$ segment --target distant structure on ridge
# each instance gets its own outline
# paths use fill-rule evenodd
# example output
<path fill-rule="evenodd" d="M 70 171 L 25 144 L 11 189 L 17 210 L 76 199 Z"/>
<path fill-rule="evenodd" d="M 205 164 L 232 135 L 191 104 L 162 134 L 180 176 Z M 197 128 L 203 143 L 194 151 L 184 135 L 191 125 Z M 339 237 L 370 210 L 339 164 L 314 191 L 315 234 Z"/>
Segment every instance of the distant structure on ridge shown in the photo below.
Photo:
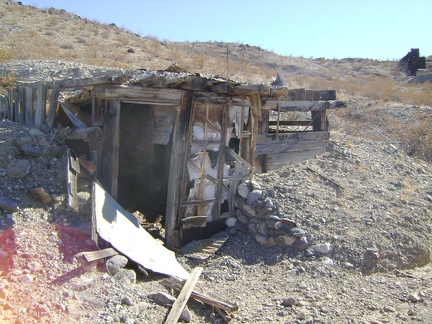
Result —
<path fill-rule="evenodd" d="M 401 70 L 409 76 L 416 76 L 418 68 L 419 69 L 426 69 L 426 58 L 424 57 L 420 57 L 418 48 L 414 48 L 403 57 L 399 62 L 399 66 Z"/>

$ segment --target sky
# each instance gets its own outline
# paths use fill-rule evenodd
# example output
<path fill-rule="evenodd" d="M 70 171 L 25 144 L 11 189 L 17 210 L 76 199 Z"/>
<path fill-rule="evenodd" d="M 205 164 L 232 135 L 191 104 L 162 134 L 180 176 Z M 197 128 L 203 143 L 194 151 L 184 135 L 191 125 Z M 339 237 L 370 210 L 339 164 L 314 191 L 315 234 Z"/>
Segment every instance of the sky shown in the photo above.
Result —
<path fill-rule="evenodd" d="M 431 33 L 432 29 L 432 0 L 426 0 L 286 0 L 220 0 L 216 1 L 196 0 L 69 0 L 22 0 L 23 5 L 31 5 L 41 9 L 48 8 L 64 9 L 81 17 L 107 24 L 112 23 L 143 36 L 151 36 L 168 41 L 218 41 L 242 43 L 260 47 L 278 54 L 296 57 L 338 59 L 350 57 L 386 60 L 400 59 L 413 48 L 419 48 L 421 57 L 432 55 Z"/>

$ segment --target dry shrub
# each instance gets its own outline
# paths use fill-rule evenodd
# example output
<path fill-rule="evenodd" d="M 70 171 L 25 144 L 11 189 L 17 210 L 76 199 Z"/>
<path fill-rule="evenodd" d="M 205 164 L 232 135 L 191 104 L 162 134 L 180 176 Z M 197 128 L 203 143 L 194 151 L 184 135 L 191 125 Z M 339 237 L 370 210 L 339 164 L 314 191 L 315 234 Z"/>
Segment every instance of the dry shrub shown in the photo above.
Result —
<path fill-rule="evenodd" d="M 432 161 L 432 116 L 418 112 L 415 116 L 414 120 L 409 123 L 402 131 L 401 139 L 401 143 L 404 148 L 409 155 L 421 158 L 427 161 Z"/>
<path fill-rule="evenodd" d="M 10 48 L 7 49 L 3 48 L 0 47 L 0 63 L 4 63 L 10 61 L 14 56 L 14 50 Z"/>
<path fill-rule="evenodd" d="M 9 73 L 2 77 L 0 77 L 0 88 L 10 89 L 11 88 L 15 87 L 16 79 L 16 73 L 12 72 L 13 73 Z"/>

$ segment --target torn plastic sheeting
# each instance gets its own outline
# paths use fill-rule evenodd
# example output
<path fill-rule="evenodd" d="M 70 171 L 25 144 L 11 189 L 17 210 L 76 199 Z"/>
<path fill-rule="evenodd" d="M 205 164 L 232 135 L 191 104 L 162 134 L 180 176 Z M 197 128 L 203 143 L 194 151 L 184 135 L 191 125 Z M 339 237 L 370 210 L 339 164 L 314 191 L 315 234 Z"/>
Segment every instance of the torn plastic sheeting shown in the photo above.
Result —
<path fill-rule="evenodd" d="M 239 106 L 230 106 L 229 109 L 229 118 L 231 122 L 235 124 L 235 131 L 237 138 L 240 138 L 240 133 L 241 129 L 240 124 L 243 120 L 243 122 L 245 126 L 248 122 L 249 116 L 249 109 L 243 109 L 243 107 Z"/>
<path fill-rule="evenodd" d="M 96 229 L 99 235 L 106 241 L 110 243 L 118 251 L 145 268 L 155 272 L 184 279 L 189 278 L 189 274 L 176 260 L 174 252 L 167 249 L 142 228 L 134 216 L 121 207 L 101 186 L 98 182 L 94 182 L 93 187 L 93 212 L 95 216 L 96 225 Z"/>

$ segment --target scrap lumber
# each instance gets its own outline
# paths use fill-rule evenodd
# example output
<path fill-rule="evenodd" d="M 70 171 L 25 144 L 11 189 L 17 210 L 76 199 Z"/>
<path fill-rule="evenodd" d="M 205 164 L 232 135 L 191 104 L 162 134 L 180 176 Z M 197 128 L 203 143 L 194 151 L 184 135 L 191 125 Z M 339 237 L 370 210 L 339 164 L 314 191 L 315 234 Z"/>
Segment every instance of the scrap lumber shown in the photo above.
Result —
<path fill-rule="evenodd" d="M 209 305 L 215 308 L 221 309 L 227 312 L 233 312 L 238 310 L 238 305 L 216 298 L 198 290 L 199 289 L 195 288 L 194 289 L 191 294 L 191 298 L 201 302 Z M 177 290 L 181 290 L 183 286 L 184 280 L 179 279 L 177 278 L 171 277 L 161 281 L 161 284 L 168 288 L 171 288 Z"/>
<path fill-rule="evenodd" d="M 196 267 L 192 272 L 189 278 L 186 282 L 181 290 L 179 295 L 175 301 L 173 305 L 165 323 L 168 324 L 176 324 L 183 310 L 186 305 L 189 298 L 196 284 L 203 269 L 202 267 Z"/>
<path fill-rule="evenodd" d="M 332 183 L 337 186 L 337 187 L 341 189 L 345 189 L 344 187 L 333 180 L 313 169 L 309 167 L 306 167 L 306 169 L 314 173 L 315 173 L 322 178 Z"/>
<path fill-rule="evenodd" d="M 116 255 L 118 254 L 118 252 L 111 248 L 107 248 L 102 250 L 83 252 L 80 252 L 75 255 L 75 258 L 83 258 L 86 262 L 90 262 L 101 259 Z"/>

